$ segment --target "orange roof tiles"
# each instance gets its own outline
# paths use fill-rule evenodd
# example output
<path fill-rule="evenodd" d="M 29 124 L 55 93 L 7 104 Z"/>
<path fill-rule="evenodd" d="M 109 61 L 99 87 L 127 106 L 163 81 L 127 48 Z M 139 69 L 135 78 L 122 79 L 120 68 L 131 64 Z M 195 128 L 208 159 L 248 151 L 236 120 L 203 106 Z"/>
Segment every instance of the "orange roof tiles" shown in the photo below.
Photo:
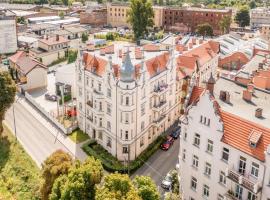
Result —
<path fill-rule="evenodd" d="M 85 69 L 89 71 L 93 72 L 99 76 L 102 76 L 105 71 L 106 65 L 107 65 L 107 61 L 101 58 L 99 58 L 95 56 L 88 53 L 84 53 L 83 56 L 83 60 L 85 65 Z"/>
<path fill-rule="evenodd" d="M 240 61 L 242 64 L 243 65 L 249 62 L 249 59 L 248 58 L 244 53 L 240 52 L 236 52 L 219 60 L 219 67 L 221 67 L 223 65 L 230 64 L 232 62 L 236 62 Z"/>
<path fill-rule="evenodd" d="M 164 71 L 165 69 L 166 71 L 166 66 L 169 60 L 169 53 L 167 52 L 165 53 L 164 53 L 158 56 L 153 58 L 146 61 L 146 66 L 150 76 L 152 77 L 153 76 L 160 72 Z"/>
<path fill-rule="evenodd" d="M 18 60 L 19 59 L 21 58 L 19 57 L 26 56 L 26 52 L 22 51 L 18 51 L 17 53 L 9 57 L 9 60 L 13 62 L 14 63 L 16 63 Z"/>
<path fill-rule="evenodd" d="M 144 50 L 147 51 L 159 51 L 160 49 L 158 45 L 152 44 L 147 44 L 143 46 Z"/>
<path fill-rule="evenodd" d="M 65 43 L 69 42 L 69 40 L 62 36 L 59 36 L 59 38 L 57 41 L 57 37 L 53 37 L 41 39 L 39 41 L 45 44 L 50 45 L 54 45 L 58 44 Z"/>
<path fill-rule="evenodd" d="M 194 86 L 189 100 L 188 105 L 189 105 L 193 103 L 198 100 L 201 95 L 204 91 L 205 89 L 201 87 L 197 86 Z"/>
<path fill-rule="evenodd" d="M 235 148 L 256 158 L 262 161 L 266 160 L 265 159 L 265 155 L 264 153 L 270 143 L 270 129 L 261 126 L 257 124 L 239 117 L 230 113 L 223 111 L 221 111 L 221 117 L 223 121 L 224 125 L 224 134 L 222 140 L 225 143 Z M 256 131 L 262 133 L 260 140 L 258 142 L 256 147 L 252 147 L 249 145 L 249 141 L 250 135 L 252 131 Z"/>

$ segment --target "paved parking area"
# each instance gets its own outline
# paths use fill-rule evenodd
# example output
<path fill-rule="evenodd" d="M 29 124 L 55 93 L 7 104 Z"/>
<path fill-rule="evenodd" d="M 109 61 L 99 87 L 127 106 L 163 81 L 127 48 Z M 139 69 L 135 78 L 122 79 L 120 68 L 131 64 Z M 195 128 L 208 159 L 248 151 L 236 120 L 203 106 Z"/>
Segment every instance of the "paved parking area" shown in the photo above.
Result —
<path fill-rule="evenodd" d="M 48 78 L 47 81 L 48 85 L 46 89 L 42 89 L 34 90 L 30 92 L 29 93 L 39 105 L 45 109 L 46 111 L 51 113 L 56 111 L 57 109 L 57 102 L 50 101 L 45 99 L 45 94 L 47 93 L 51 94 L 55 94 L 55 78 L 54 73 L 49 73 L 47 77 Z"/>

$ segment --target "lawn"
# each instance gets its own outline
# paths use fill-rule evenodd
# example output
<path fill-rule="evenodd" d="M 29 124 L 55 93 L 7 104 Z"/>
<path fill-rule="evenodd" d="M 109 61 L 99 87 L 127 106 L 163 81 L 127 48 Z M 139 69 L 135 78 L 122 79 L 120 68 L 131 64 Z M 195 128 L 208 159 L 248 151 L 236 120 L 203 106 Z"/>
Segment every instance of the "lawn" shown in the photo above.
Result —
<path fill-rule="evenodd" d="M 73 131 L 69 136 L 69 137 L 73 142 L 77 143 L 77 144 L 85 141 L 89 139 L 89 138 L 88 134 L 85 133 L 79 129 L 77 129 Z"/>
<path fill-rule="evenodd" d="M 31 158 L 24 150 L 22 146 L 16 141 L 14 137 L 8 129 L 4 126 L 4 130 L 0 139 L 0 199 L 11 200 L 12 199 L 20 200 L 24 200 L 39 199 L 39 187 L 41 179 L 39 174 L 40 170 Z"/>

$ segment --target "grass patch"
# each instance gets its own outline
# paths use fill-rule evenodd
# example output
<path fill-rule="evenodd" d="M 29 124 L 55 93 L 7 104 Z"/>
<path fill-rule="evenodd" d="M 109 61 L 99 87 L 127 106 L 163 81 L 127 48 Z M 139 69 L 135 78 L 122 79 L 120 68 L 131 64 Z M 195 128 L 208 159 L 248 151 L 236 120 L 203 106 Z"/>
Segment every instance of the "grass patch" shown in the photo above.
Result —
<path fill-rule="evenodd" d="M 84 133 L 82 130 L 78 129 L 74 130 L 69 136 L 69 137 L 73 142 L 77 143 L 77 144 L 85 141 L 89 139 L 89 138 L 88 134 Z"/>
<path fill-rule="evenodd" d="M 90 140 L 90 141 L 84 144 L 82 148 L 89 156 L 92 156 L 101 161 L 103 166 L 106 171 L 112 172 L 127 173 L 128 171 L 128 167 L 123 165 L 117 158 L 113 156 L 106 150 L 94 140 Z M 164 136 L 159 136 L 156 140 L 147 147 L 135 160 L 130 162 L 129 166 L 129 170 L 131 174 L 133 173 L 145 163 L 160 147 L 161 144 L 164 140 Z"/>
<path fill-rule="evenodd" d="M 0 139 L 0 199 L 6 199 L 4 200 L 12 199 L 23 200 L 28 199 L 30 200 L 35 199 L 39 199 L 39 187 L 41 179 L 39 174 L 40 170 L 31 158 L 24 150 L 22 146 L 17 142 L 11 132 L 4 126 L 4 130 Z"/>

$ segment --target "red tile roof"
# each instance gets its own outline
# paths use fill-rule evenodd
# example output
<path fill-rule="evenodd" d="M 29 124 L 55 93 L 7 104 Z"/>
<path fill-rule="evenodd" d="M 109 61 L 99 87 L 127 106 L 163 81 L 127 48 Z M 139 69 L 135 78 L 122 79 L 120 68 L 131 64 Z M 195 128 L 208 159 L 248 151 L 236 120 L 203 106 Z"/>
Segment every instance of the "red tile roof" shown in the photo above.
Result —
<path fill-rule="evenodd" d="M 39 41 L 48 45 L 54 45 L 58 44 L 65 43 L 69 42 L 69 40 L 62 36 L 59 36 L 59 38 L 57 41 L 56 37 L 51 37 L 47 39 L 46 38 L 42 39 L 39 40 Z"/>
<path fill-rule="evenodd" d="M 151 51 L 149 52 L 155 51 L 159 51 L 160 49 L 158 45 L 152 44 L 147 44 L 143 46 L 144 50 L 147 51 Z"/>
<path fill-rule="evenodd" d="M 98 75 L 98 76 L 102 76 L 105 71 L 106 65 L 107 65 L 107 61 L 101 58 L 99 58 L 95 56 L 88 53 L 84 53 L 83 56 L 83 60 L 85 65 L 85 69 L 94 73 Z"/>
<path fill-rule="evenodd" d="M 39 67 L 47 69 L 47 67 L 40 62 L 29 56 L 24 52 L 22 51 L 18 51 L 17 53 L 10 57 L 9 58 L 10 62 L 14 63 L 19 71 L 25 75 L 26 75 L 35 68 Z"/>
<path fill-rule="evenodd" d="M 265 159 L 265 155 L 264 153 L 270 143 L 270 129 L 261 126 L 257 124 L 227 112 L 223 111 L 221 111 L 221 115 L 224 125 L 224 134 L 222 140 L 225 143 L 233 147 L 262 161 L 266 160 Z M 260 138 L 256 147 L 251 147 L 249 144 L 249 140 L 250 136 L 253 131 L 260 132 L 262 133 L 261 138 Z"/>
<path fill-rule="evenodd" d="M 190 105 L 199 99 L 199 98 L 204 91 L 205 89 L 201 87 L 197 86 L 194 86 L 192 91 L 191 94 L 188 104 L 189 105 Z"/>
<path fill-rule="evenodd" d="M 164 53 L 160 55 L 150 59 L 146 61 L 146 65 L 148 72 L 151 77 L 156 75 L 156 74 L 165 70 L 166 70 L 166 66 L 169 60 L 169 53 L 167 52 L 165 53 Z"/>

